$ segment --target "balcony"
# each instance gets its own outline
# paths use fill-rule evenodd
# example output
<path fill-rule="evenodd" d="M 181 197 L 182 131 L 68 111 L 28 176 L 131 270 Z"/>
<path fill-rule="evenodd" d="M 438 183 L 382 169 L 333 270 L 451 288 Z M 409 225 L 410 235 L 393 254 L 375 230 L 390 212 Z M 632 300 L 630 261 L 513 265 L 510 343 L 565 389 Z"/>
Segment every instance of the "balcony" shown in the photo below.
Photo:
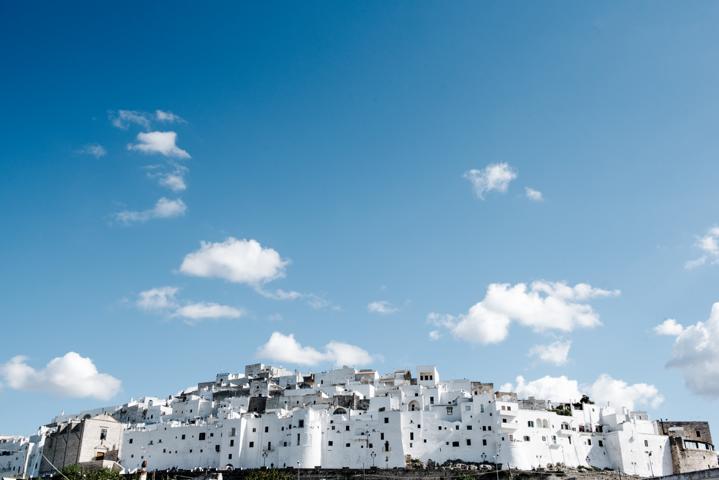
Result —
<path fill-rule="evenodd" d="M 509 422 L 504 422 L 500 423 L 501 426 L 503 430 L 515 430 L 519 428 L 519 425 L 517 421 L 507 421 Z"/>

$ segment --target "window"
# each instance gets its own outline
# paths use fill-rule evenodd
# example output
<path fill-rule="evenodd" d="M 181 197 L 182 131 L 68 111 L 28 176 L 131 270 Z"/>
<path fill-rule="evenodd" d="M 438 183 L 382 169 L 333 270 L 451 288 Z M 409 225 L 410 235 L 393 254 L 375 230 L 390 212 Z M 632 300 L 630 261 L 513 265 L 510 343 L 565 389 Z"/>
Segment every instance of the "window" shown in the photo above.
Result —
<path fill-rule="evenodd" d="M 587 445 L 591 446 L 592 444 L 591 439 L 587 439 Z"/>
<path fill-rule="evenodd" d="M 383 440 L 384 440 L 384 432 L 381 432 L 380 435 L 380 439 Z"/>
<path fill-rule="evenodd" d="M 267 426 L 264 427 L 264 432 L 267 433 L 268 433 L 269 429 L 269 427 Z"/>
<path fill-rule="evenodd" d="M 298 422 L 298 428 L 304 428 L 304 420 L 302 419 L 301 418 Z"/>
<path fill-rule="evenodd" d="M 230 436 L 233 436 L 233 438 L 236 434 L 236 428 L 234 427 L 231 428 Z"/>
<path fill-rule="evenodd" d="M 523 439 L 525 442 L 529 442 L 530 441 L 530 437 L 525 435 L 523 438 Z"/>
<path fill-rule="evenodd" d="M 230 442 L 230 447 L 233 447 L 234 445 L 234 439 L 231 439 Z"/>
<path fill-rule="evenodd" d="M 488 425 L 487 428 L 487 430 L 491 431 L 492 430 L 492 426 L 490 425 Z"/>
<path fill-rule="evenodd" d="M 220 445 L 215 445 L 215 452 L 219 453 L 220 451 Z"/>
<path fill-rule="evenodd" d="M 387 424 L 389 423 L 389 417 L 384 417 L 384 423 Z"/>
<path fill-rule="evenodd" d="M 647 447 L 649 446 L 648 440 L 645 439 L 644 442 L 644 446 Z"/>
<path fill-rule="evenodd" d="M 204 432 L 200 432 L 198 438 L 200 440 L 205 440 L 206 438 L 206 433 Z"/>
<path fill-rule="evenodd" d="M 434 397 L 432 396 L 430 396 L 430 404 L 434 404 Z"/>
<path fill-rule="evenodd" d="M 466 439 L 466 444 L 467 446 L 471 446 L 471 439 Z"/>
<path fill-rule="evenodd" d="M 256 427 L 253 427 L 252 430 L 253 433 L 257 432 L 256 431 Z"/>
<path fill-rule="evenodd" d="M 486 426 L 482 426 L 482 430 L 485 431 L 486 431 Z"/>
<path fill-rule="evenodd" d="M 250 441 L 248 446 L 250 447 L 248 448 L 253 448 L 254 446 L 254 442 L 252 441 Z"/>
<path fill-rule="evenodd" d="M 184 434 L 182 434 L 181 437 L 182 440 L 185 440 L 186 439 L 186 435 Z"/>
<path fill-rule="evenodd" d="M 447 408 L 446 406 L 447 414 L 448 415 L 452 415 L 453 413 L 453 407 L 449 406 Z"/>
<path fill-rule="evenodd" d="M 411 441 L 414 440 L 414 432 L 410 432 L 410 439 Z"/>
<path fill-rule="evenodd" d="M 301 445 L 300 444 L 301 434 L 298 433 L 296 438 L 297 446 Z"/>
<path fill-rule="evenodd" d="M 599 447 L 603 447 L 603 442 L 602 440 L 598 440 L 598 445 Z"/>
<path fill-rule="evenodd" d="M 231 453 L 229 454 L 228 455 L 228 459 L 230 459 L 231 461 L 232 457 L 232 453 Z"/>
<path fill-rule="evenodd" d="M 133 439 L 131 437 L 128 441 L 129 444 L 132 444 L 133 443 Z"/>
<path fill-rule="evenodd" d="M 701 437 L 701 435 L 700 431 L 697 430 L 696 432 L 696 436 L 697 438 Z"/>
<path fill-rule="evenodd" d="M 271 442 L 268 442 L 267 446 L 267 450 L 270 451 L 273 449 L 271 448 L 272 446 Z"/>
<path fill-rule="evenodd" d="M 328 441 L 328 446 L 331 447 L 333 446 L 333 441 L 329 440 L 331 441 Z"/>
<path fill-rule="evenodd" d="M 345 430 L 348 431 L 350 431 L 350 426 L 348 425 L 347 424 Z"/>
<path fill-rule="evenodd" d="M 527 421 L 528 427 L 533 428 L 534 426 L 534 421 L 530 420 L 528 422 Z"/>
<path fill-rule="evenodd" d="M 350 443 L 346 443 L 346 448 L 349 448 L 351 444 Z"/>
<path fill-rule="evenodd" d="M 487 440 L 485 439 L 482 440 L 482 445 L 485 446 L 487 446 Z"/>
<path fill-rule="evenodd" d="M 472 430 L 472 425 L 467 425 L 466 428 L 468 430 Z"/>
<path fill-rule="evenodd" d="M 452 447 L 459 447 L 459 441 L 453 441 L 452 443 Z"/>
<path fill-rule="evenodd" d="M 507 419 L 506 418 L 502 418 L 502 423 L 508 423 Z"/>
<path fill-rule="evenodd" d="M 100 435 L 100 441 L 103 441 L 107 439 L 107 432 L 108 432 L 107 428 L 101 428 Z"/>

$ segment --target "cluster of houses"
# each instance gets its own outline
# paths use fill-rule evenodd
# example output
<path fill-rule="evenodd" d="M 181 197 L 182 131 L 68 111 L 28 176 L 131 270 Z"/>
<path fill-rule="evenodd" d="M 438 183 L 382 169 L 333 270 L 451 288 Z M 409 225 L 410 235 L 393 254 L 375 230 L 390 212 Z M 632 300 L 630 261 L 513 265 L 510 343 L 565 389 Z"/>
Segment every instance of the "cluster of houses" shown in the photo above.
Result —
<path fill-rule="evenodd" d="M 219 373 L 215 379 L 166 398 L 147 397 L 121 405 L 56 417 L 31 437 L 0 437 L 0 476 L 22 478 L 48 476 L 68 465 L 75 464 L 119 469 L 125 472 L 177 469 L 326 468 L 410 468 L 456 462 L 522 470 L 582 466 L 650 477 L 719 467 L 707 422 L 652 421 L 642 412 L 597 405 L 585 397 L 576 403 L 555 403 L 535 398 L 519 399 L 515 393 L 496 391 L 493 384 L 462 379 L 442 381 L 435 366 L 419 366 L 415 372 L 400 370 L 382 376 L 376 370 L 358 370 L 347 367 L 307 374 L 260 364 L 247 365 L 242 373 Z"/>

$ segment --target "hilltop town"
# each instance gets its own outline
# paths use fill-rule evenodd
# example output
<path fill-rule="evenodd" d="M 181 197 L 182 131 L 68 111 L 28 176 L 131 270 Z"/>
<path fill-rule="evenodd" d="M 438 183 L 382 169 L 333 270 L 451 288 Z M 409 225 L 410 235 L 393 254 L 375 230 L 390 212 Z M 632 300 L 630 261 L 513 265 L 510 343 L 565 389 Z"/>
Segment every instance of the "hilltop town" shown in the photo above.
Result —
<path fill-rule="evenodd" d="M 0 436 L 0 476 L 22 478 L 54 475 L 58 469 L 75 464 L 117 469 L 123 472 L 206 469 L 295 468 L 299 469 L 424 468 L 458 461 L 499 470 L 585 467 L 650 477 L 718 467 L 708 422 L 651 420 L 645 412 L 598 405 L 586 396 L 573 403 L 558 403 L 536 398 L 518 398 L 517 393 L 497 391 L 492 383 L 468 380 L 441 380 L 436 366 L 419 366 L 415 372 L 400 370 L 387 374 L 345 367 L 320 372 L 303 373 L 261 364 L 246 365 L 243 373 L 218 373 L 215 379 L 163 398 L 147 397 L 110 407 L 57 416 L 30 437 Z"/>

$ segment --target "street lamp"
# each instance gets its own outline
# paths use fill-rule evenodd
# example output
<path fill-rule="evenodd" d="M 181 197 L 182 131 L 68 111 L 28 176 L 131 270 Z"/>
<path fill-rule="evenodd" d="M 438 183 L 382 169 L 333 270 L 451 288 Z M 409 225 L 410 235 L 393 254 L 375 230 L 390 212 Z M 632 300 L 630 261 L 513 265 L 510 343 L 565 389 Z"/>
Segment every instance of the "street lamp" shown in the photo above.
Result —
<path fill-rule="evenodd" d="M 265 448 L 262 453 L 263 461 L 263 468 L 266 468 L 266 459 L 268 455 L 268 452 Z"/>
<path fill-rule="evenodd" d="M 299 460 L 296 462 L 297 466 L 297 479 L 299 480 L 300 478 L 300 462 Z"/>
<path fill-rule="evenodd" d="M 370 454 L 370 455 L 372 459 L 372 466 L 374 469 L 375 465 L 375 462 L 376 452 L 374 451 L 373 450 Z"/>
<path fill-rule="evenodd" d="M 496 476 L 497 480 L 499 480 L 499 472 L 498 457 L 496 454 L 493 458 L 495 464 L 495 468 Z M 511 476 L 511 471 L 510 474 Z"/>

